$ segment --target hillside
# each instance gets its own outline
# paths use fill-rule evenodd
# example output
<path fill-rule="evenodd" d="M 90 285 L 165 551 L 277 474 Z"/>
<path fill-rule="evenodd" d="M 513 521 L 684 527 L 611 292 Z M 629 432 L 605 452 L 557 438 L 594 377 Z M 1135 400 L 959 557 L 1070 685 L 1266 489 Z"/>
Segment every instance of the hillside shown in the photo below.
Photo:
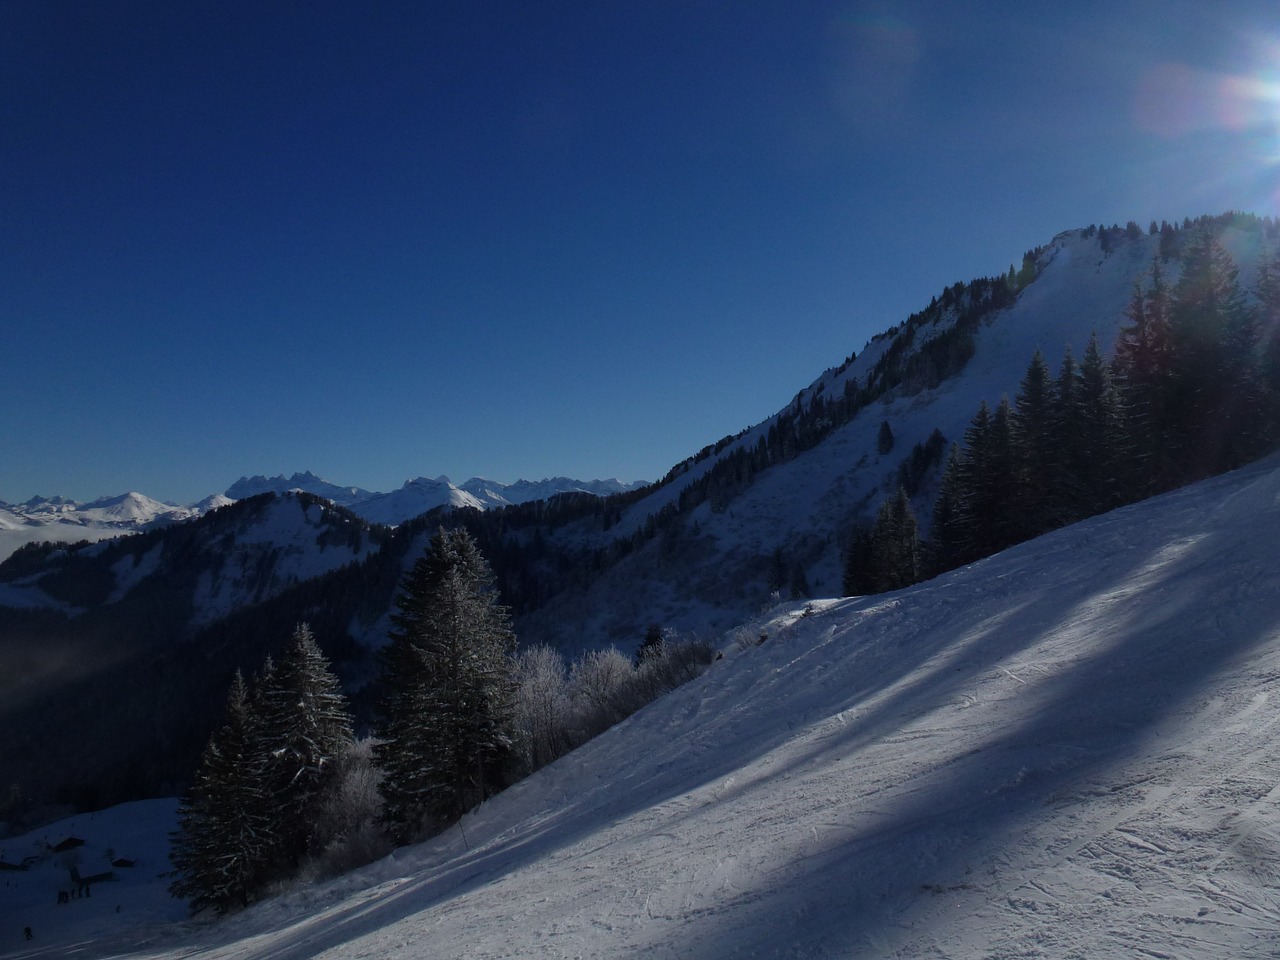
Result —
<path fill-rule="evenodd" d="M 1029 254 L 1023 264 L 1027 275 L 1009 304 L 992 308 L 977 298 L 992 296 L 990 283 L 956 284 L 924 310 L 871 341 L 854 359 L 825 372 L 775 416 L 719 443 L 674 468 L 665 482 L 621 511 L 614 524 L 575 531 L 590 547 L 603 548 L 620 536 L 641 534 L 654 517 L 666 517 L 652 537 L 585 586 L 574 586 L 548 599 L 522 623 L 522 636 L 575 649 L 610 641 L 625 645 L 634 641 L 637 624 L 656 622 L 680 629 L 722 630 L 768 603 L 772 557 L 779 552 L 789 566 L 801 566 L 815 596 L 838 593 L 841 583 L 841 552 L 854 521 L 872 517 L 879 502 L 897 488 L 899 468 L 936 429 L 950 442 L 961 439 L 980 402 L 1014 396 L 1035 350 L 1041 348 L 1055 374 L 1066 348 L 1080 358 L 1094 332 L 1109 355 L 1137 282 L 1146 282 L 1153 261 L 1169 253 L 1161 265 L 1168 284 L 1177 282 L 1181 230 L 1170 245 L 1161 234 L 1113 232 L 1105 243 L 1096 230 L 1070 230 Z M 1259 254 L 1270 244 L 1261 220 L 1228 216 L 1215 219 L 1223 243 L 1239 268 L 1242 288 L 1252 288 Z M 961 326 L 973 354 L 947 377 L 929 376 L 939 345 L 951 349 Z M 764 470 L 745 476 L 733 458 L 747 459 L 772 432 L 784 434 L 778 454 Z M 922 522 L 928 525 L 940 465 L 937 461 L 912 502 Z M 887 454 L 878 453 L 877 437 L 883 423 L 889 423 L 896 442 Z M 842 423 L 828 413 L 852 394 L 857 410 Z M 689 491 L 708 479 L 717 479 L 709 496 L 690 498 Z M 804 437 L 806 422 L 821 433 L 815 443 Z"/>
<path fill-rule="evenodd" d="M 1273 688 L 1280 671 L 1280 456 L 1248 468 L 1066 528 L 925 584 L 889 595 L 786 606 L 726 638 L 725 657 L 705 675 L 494 799 L 446 834 L 327 884 L 306 885 L 222 923 L 135 925 L 127 918 L 80 955 L 156 958 L 459 957 L 867 957 L 1148 956 L 1262 958 L 1280 951 L 1280 715 Z M 52 930 L 38 945 L 9 941 L 12 956 L 66 956 L 52 899 L 20 916 L 4 906 L 0 928 Z"/>

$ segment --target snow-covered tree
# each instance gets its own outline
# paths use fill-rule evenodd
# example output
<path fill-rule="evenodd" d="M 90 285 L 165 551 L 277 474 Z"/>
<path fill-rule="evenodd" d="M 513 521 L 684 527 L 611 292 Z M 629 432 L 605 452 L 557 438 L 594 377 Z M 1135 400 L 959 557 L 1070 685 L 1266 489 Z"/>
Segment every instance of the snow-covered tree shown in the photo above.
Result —
<path fill-rule="evenodd" d="M 169 889 L 174 896 L 189 900 L 193 911 L 210 906 L 222 914 L 237 906 L 247 905 L 263 879 L 271 843 L 261 756 L 254 751 L 256 724 L 243 676 L 237 671 L 229 694 L 224 725 L 212 736 L 203 753 L 200 767 L 188 794 L 181 800 L 179 829 L 172 838 L 171 858 L 178 876 Z"/>
<path fill-rule="evenodd" d="M 256 734 L 256 748 L 260 753 L 271 804 L 274 861 L 286 872 L 293 870 L 312 843 L 317 806 L 339 758 L 353 740 L 351 721 L 340 685 L 318 647 L 307 623 L 298 625 L 281 660 L 263 678 L 255 703 L 259 718 Z"/>
<path fill-rule="evenodd" d="M 498 602 L 489 566 L 466 530 L 447 531 L 441 528 L 404 580 L 390 641 L 383 658 L 380 740 L 374 752 L 383 768 L 384 820 L 395 838 L 407 842 L 429 829 L 451 823 L 497 788 L 498 772 L 512 745 L 510 730 L 514 682 L 514 638 L 507 609 Z"/>

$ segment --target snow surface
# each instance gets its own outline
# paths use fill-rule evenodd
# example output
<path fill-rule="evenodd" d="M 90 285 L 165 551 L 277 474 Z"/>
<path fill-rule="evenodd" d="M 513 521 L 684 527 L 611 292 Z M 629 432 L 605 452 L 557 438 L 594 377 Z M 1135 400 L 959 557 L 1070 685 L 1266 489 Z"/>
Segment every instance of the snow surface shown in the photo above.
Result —
<path fill-rule="evenodd" d="M 25 871 L 0 870 L 0 952 L 20 956 L 97 957 L 100 940 L 116 937 L 123 928 L 137 932 L 157 925 L 166 930 L 187 917 L 185 905 L 169 896 L 169 835 L 176 827 L 176 802 L 166 799 L 132 802 L 95 813 L 79 815 L 42 827 L 27 835 L 0 840 L 0 861 L 18 866 L 28 857 L 34 861 Z M 110 872 L 111 878 L 90 885 L 90 895 L 58 903 L 58 891 L 73 889 L 69 871 L 74 865 L 82 878 Z M 85 841 L 84 845 L 59 854 L 49 849 L 71 836 Z M 33 940 L 23 938 L 23 927 L 31 927 Z M 112 861 L 129 859 L 131 866 L 113 866 Z"/>
<path fill-rule="evenodd" d="M 19 939 L 26 912 L 0 904 L 0 947 L 14 957 L 254 958 L 749 957 L 959 958 L 1078 957 L 1261 958 L 1280 953 L 1280 460 L 1280 455 L 1244 470 L 1073 526 L 921 585 L 892 594 L 788 606 L 740 629 L 708 673 L 481 807 L 448 833 L 329 883 L 303 885 L 222 922 L 160 923 L 159 905 L 126 914 L 107 932 L 38 920 L 33 943 Z"/>

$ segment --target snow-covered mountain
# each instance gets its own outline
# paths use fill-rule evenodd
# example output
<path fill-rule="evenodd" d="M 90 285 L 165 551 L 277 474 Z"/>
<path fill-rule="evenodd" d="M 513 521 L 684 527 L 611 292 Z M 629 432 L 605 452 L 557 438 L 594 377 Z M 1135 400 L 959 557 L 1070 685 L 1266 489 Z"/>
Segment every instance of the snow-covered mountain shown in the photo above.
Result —
<path fill-rule="evenodd" d="M 949 441 L 959 441 L 982 400 L 993 406 L 1004 396 L 1014 397 L 1037 347 L 1056 371 L 1066 348 L 1081 358 L 1093 332 L 1109 354 L 1137 282 L 1146 282 L 1153 261 L 1161 257 L 1161 235 L 1113 233 L 1107 245 L 1094 230 L 1066 230 L 1028 258 L 1035 274 L 1009 305 L 985 313 L 972 327 L 972 355 L 959 371 L 930 386 L 931 347 L 945 343 L 974 302 L 959 283 L 914 317 L 873 338 L 852 360 L 827 370 L 774 416 L 678 465 L 652 493 L 625 506 L 609 524 L 586 521 L 560 532 L 561 538 L 578 537 L 580 550 L 607 550 L 628 535 L 643 541 L 586 586 L 552 597 L 524 621 L 525 635 L 580 650 L 606 639 L 622 644 L 637 637 L 637 624 L 654 622 L 691 630 L 723 629 L 768 602 L 772 559 L 779 551 L 790 568 L 801 567 L 815 596 L 839 592 L 842 550 L 854 521 L 873 517 L 880 500 L 896 491 L 901 467 L 936 429 Z M 1268 242 L 1261 221 L 1223 219 L 1220 237 L 1239 269 L 1242 289 L 1252 289 L 1259 255 Z M 783 455 L 753 476 L 740 467 L 772 433 L 784 434 Z M 876 397 L 839 425 L 825 411 L 849 392 L 868 391 Z M 917 516 L 928 525 L 940 463 L 936 463 L 913 501 Z M 1182 265 L 1175 254 L 1161 264 L 1166 283 L 1175 284 Z M 886 421 L 895 439 L 891 451 L 880 454 L 877 439 Z M 797 424 L 807 417 L 821 439 L 808 445 Z M 718 496 L 699 489 L 717 469 Z"/>
<path fill-rule="evenodd" d="M 463 483 L 461 489 L 469 493 L 490 508 L 525 503 L 537 500 L 544 500 L 556 495 L 566 493 L 585 493 L 603 497 L 639 489 L 646 485 L 643 481 L 628 483 L 615 479 L 583 481 L 564 477 L 549 478 L 537 481 L 518 480 L 510 485 L 477 477 Z"/>
<path fill-rule="evenodd" d="M 302 490 L 329 499 L 371 522 L 395 526 L 438 507 L 466 507 L 483 510 L 540 500 L 564 493 L 581 492 L 601 496 L 638 489 L 644 482 L 626 483 L 615 479 L 582 481 L 564 477 L 549 478 L 538 481 L 519 480 L 509 484 L 474 477 L 458 487 L 444 474 L 435 478 L 421 477 L 408 480 L 401 488 L 388 492 L 372 492 L 356 487 L 341 487 L 308 472 L 290 476 L 242 478 L 225 491 L 227 496 L 234 499 L 265 492 L 285 493 L 294 490 Z"/>
<path fill-rule="evenodd" d="M 1280 455 L 1251 467 L 1069 527 L 918 586 L 882 596 L 787 604 L 724 637 L 724 658 L 701 677 L 481 806 L 444 834 L 333 881 L 305 884 L 221 922 L 175 922 L 161 883 L 95 889 L 92 900 L 58 906 L 39 872 L 5 874 L 14 889 L 0 903 L 9 956 L 61 956 L 92 941 L 88 955 L 173 960 L 198 954 L 204 958 L 605 957 L 729 958 L 759 956 L 874 958 L 1093 957 L 1265 958 L 1280 955 L 1280 703 L 1273 688 L 1280 673 Z M 41 832 L 54 842 L 70 831 L 102 846 L 127 831 L 106 813 L 100 830 L 89 817 Z M 170 814 L 161 809 L 152 835 L 171 828 Z M 31 841 L 9 840 L 4 846 L 21 855 Z M 36 941 L 16 939 L 23 925 L 33 926 Z"/>
<path fill-rule="evenodd" d="M 119 496 L 103 498 L 86 503 L 62 497 L 36 497 L 19 504 L 0 503 L 0 561 L 26 543 L 42 541 L 61 542 L 96 541 L 187 519 L 205 511 L 202 505 L 187 507 L 158 501 L 137 492 L 130 492 Z"/>
<path fill-rule="evenodd" d="M 358 487 L 334 484 L 306 470 L 288 477 L 281 475 L 269 478 L 261 475 L 240 478 L 225 491 L 225 496 L 233 501 L 265 493 L 283 493 L 299 490 L 323 497 L 344 508 L 376 494 Z"/>
<path fill-rule="evenodd" d="M 258 501 L 227 501 L 223 506 L 241 503 L 239 508 L 205 516 L 203 522 L 186 530 L 181 538 L 165 537 L 163 529 L 156 529 L 151 536 L 98 544 L 71 555 L 60 555 L 33 574 L 6 578 L 0 585 L 0 605 L 21 608 L 49 607 L 73 614 L 119 603 L 145 581 L 165 581 L 168 603 L 189 605 L 188 626 L 200 626 L 277 594 L 291 586 L 367 558 L 379 544 L 364 525 L 344 511 L 333 509 L 323 500 L 292 495 L 259 497 Z M 98 503 L 104 516 L 133 514 L 141 504 L 137 494 Z M 95 583 L 91 592 L 67 583 Z"/>
<path fill-rule="evenodd" d="M 199 516 L 232 502 L 265 493 L 301 491 L 322 497 L 373 523 L 395 526 L 438 507 L 467 507 L 484 510 L 533 501 L 568 492 L 583 492 L 601 496 L 638 489 L 644 482 L 626 483 L 615 479 L 582 481 L 559 477 L 535 481 L 518 480 L 510 485 L 474 477 L 459 488 L 446 477 L 410 479 L 400 488 L 387 494 L 333 483 L 308 471 L 291 475 L 242 477 L 221 494 L 213 494 L 188 507 L 157 501 L 135 492 L 85 503 L 62 497 L 36 497 L 17 505 L 0 501 L 0 562 L 26 543 L 39 542 L 71 543 L 84 540 L 97 541 Z"/>

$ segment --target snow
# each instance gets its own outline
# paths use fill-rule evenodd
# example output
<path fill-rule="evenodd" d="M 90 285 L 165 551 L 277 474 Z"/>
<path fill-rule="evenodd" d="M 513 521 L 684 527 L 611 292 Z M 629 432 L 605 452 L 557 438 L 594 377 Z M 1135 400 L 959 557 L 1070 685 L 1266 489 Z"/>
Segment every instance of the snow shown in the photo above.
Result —
<path fill-rule="evenodd" d="M 102 540 L 147 529 L 154 525 L 184 520 L 204 512 L 199 508 L 177 506 L 157 501 L 142 494 L 132 492 L 84 503 L 62 497 L 36 497 L 18 505 L 0 504 L 0 561 L 6 558 L 26 543 L 46 541 L 65 543 Z"/>
<path fill-rule="evenodd" d="M 96 813 L 78 815 L 21 836 L 0 840 L 0 861 L 17 865 L 29 857 L 35 860 L 25 871 L 0 870 L 0 950 L 7 956 L 98 956 L 97 943 L 126 929 L 136 941 L 152 927 L 170 931 L 187 916 L 186 907 L 166 894 L 169 882 L 168 836 L 176 827 L 176 803 L 171 800 L 149 800 L 125 804 Z M 82 878 L 110 871 L 112 878 L 90 885 L 90 895 L 58 903 L 58 891 L 73 889 L 69 870 L 74 865 Z M 85 845 L 59 854 L 49 849 L 70 836 L 85 840 Z M 23 927 L 31 927 L 33 940 L 23 940 Z M 112 860 L 131 860 L 131 866 L 112 866 Z"/>
<path fill-rule="evenodd" d="M 202 572 L 193 595 L 194 624 L 206 624 L 249 604 L 275 594 L 295 583 L 317 577 L 351 563 L 364 560 L 378 548 L 368 537 L 360 536 L 356 549 L 342 536 L 327 545 L 322 535 L 340 527 L 343 519 L 331 515 L 329 509 L 317 503 L 305 504 L 296 497 L 285 495 L 267 504 L 236 531 L 234 547 L 226 553 L 221 568 Z M 140 562 L 138 577 L 146 575 L 145 563 Z"/>
<path fill-rule="evenodd" d="M 704 675 L 471 813 L 457 829 L 329 883 L 304 884 L 226 920 L 159 923 L 159 904 L 125 914 L 108 930 L 58 929 L 51 889 L 31 944 L 19 939 L 25 911 L 0 901 L 0 949 L 15 957 L 254 958 L 741 957 L 967 958 L 1143 956 L 1191 959 L 1275 957 L 1280 946 L 1280 456 L 1244 470 L 1062 530 L 924 584 L 892 594 L 784 606 L 726 638 L 725 656 Z"/>

